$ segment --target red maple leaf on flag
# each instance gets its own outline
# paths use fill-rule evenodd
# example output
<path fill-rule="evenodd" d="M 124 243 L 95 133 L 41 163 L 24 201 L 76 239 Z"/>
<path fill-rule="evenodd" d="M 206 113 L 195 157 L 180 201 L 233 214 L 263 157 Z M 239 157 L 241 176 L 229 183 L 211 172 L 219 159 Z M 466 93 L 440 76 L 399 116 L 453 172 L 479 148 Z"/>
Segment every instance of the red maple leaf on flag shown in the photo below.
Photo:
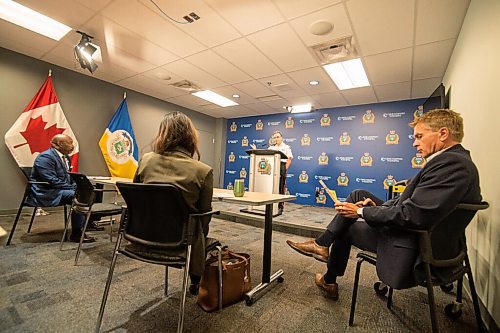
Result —
<path fill-rule="evenodd" d="M 66 128 L 57 128 L 56 124 L 53 125 L 45 129 L 47 122 L 43 121 L 41 114 L 38 118 L 30 118 L 28 125 L 24 131 L 19 133 L 26 139 L 27 142 L 13 147 L 16 148 L 25 144 L 28 144 L 30 148 L 32 154 L 36 152 L 40 153 L 52 147 L 50 143 L 53 136 L 64 132 Z"/>

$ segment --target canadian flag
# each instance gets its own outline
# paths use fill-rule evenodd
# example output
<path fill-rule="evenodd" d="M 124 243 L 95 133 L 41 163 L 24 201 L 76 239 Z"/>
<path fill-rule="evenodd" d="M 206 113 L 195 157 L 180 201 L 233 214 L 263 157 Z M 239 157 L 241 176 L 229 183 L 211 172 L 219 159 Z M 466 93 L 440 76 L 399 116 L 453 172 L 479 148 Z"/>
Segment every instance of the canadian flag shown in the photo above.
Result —
<path fill-rule="evenodd" d="M 78 164 L 79 146 L 75 136 L 68 123 L 59 102 L 54 89 L 50 72 L 49 75 L 40 89 L 19 117 L 5 135 L 5 142 L 10 151 L 20 167 L 29 167 L 33 166 L 34 161 L 38 154 L 50 148 L 52 137 L 57 134 L 64 134 L 70 136 L 73 140 L 74 146 L 74 150 L 71 155 L 71 159 L 72 171 L 78 171 Z"/>

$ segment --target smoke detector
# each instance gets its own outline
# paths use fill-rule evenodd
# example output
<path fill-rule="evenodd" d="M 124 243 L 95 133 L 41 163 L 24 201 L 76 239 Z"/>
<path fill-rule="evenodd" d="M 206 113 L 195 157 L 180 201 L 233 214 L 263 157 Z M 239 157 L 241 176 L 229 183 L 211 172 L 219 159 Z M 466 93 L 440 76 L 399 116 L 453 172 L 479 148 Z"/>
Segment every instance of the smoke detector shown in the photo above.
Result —
<path fill-rule="evenodd" d="M 346 60 L 353 58 L 357 56 L 357 52 L 352 42 L 352 36 L 349 36 L 338 39 L 326 42 L 312 46 L 311 48 L 314 54 L 321 64 L 326 64 Z"/>
<path fill-rule="evenodd" d="M 200 90 L 202 89 L 195 84 L 187 80 L 183 80 L 170 84 L 170 85 L 174 87 L 191 93 L 191 92 L 195 92 Z"/>

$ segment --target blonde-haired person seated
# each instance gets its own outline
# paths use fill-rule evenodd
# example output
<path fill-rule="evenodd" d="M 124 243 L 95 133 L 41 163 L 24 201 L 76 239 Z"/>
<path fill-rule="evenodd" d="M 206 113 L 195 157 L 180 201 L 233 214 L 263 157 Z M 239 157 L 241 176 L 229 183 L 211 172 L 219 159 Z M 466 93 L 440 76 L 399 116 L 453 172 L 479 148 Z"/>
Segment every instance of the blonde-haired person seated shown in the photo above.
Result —
<path fill-rule="evenodd" d="M 165 115 L 160 124 L 159 131 L 152 144 L 153 152 L 147 153 L 140 159 L 134 182 L 143 183 L 165 183 L 172 184 L 178 187 L 191 213 L 200 213 L 210 211 L 213 192 L 213 171 L 211 167 L 199 161 L 200 156 L 197 131 L 190 119 L 183 112 L 173 112 Z M 192 294 L 197 293 L 199 282 L 204 269 L 205 259 L 205 238 L 208 233 L 211 216 L 207 216 L 202 219 L 202 227 L 194 236 L 191 259 L 190 271 L 191 285 L 189 289 Z M 197 159 L 193 158 L 196 153 Z"/>

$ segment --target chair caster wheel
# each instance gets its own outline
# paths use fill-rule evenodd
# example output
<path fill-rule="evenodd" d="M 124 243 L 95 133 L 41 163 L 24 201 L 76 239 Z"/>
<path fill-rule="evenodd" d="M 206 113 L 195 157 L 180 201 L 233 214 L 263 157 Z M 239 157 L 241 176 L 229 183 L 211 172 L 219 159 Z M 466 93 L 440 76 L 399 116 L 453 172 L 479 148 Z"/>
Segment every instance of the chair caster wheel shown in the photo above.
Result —
<path fill-rule="evenodd" d="M 284 278 L 281 276 L 280 275 L 277 279 L 278 284 L 279 283 L 283 283 L 284 282 Z"/>
<path fill-rule="evenodd" d="M 453 289 L 453 283 L 446 285 L 441 285 L 440 287 L 443 292 L 450 293 Z"/>
<path fill-rule="evenodd" d="M 462 314 L 462 305 L 463 304 L 454 302 L 455 303 L 451 303 L 445 306 L 445 312 L 446 316 L 452 320 L 456 320 L 460 318 Z"/>
<path fill-rule="evenodd" d="M 245 295 L 245 302 L 247 306 L 251 306 L 254 302 L 251 298 L 251 297 Z"/>
<path fill-rule="evenodd" d="M 379 281 L 375 283 L 373 287 L 376 293 L 381 296 L 386 296 L 386 295 L 388 291 L 388 286 L 383 283 Z"/>

